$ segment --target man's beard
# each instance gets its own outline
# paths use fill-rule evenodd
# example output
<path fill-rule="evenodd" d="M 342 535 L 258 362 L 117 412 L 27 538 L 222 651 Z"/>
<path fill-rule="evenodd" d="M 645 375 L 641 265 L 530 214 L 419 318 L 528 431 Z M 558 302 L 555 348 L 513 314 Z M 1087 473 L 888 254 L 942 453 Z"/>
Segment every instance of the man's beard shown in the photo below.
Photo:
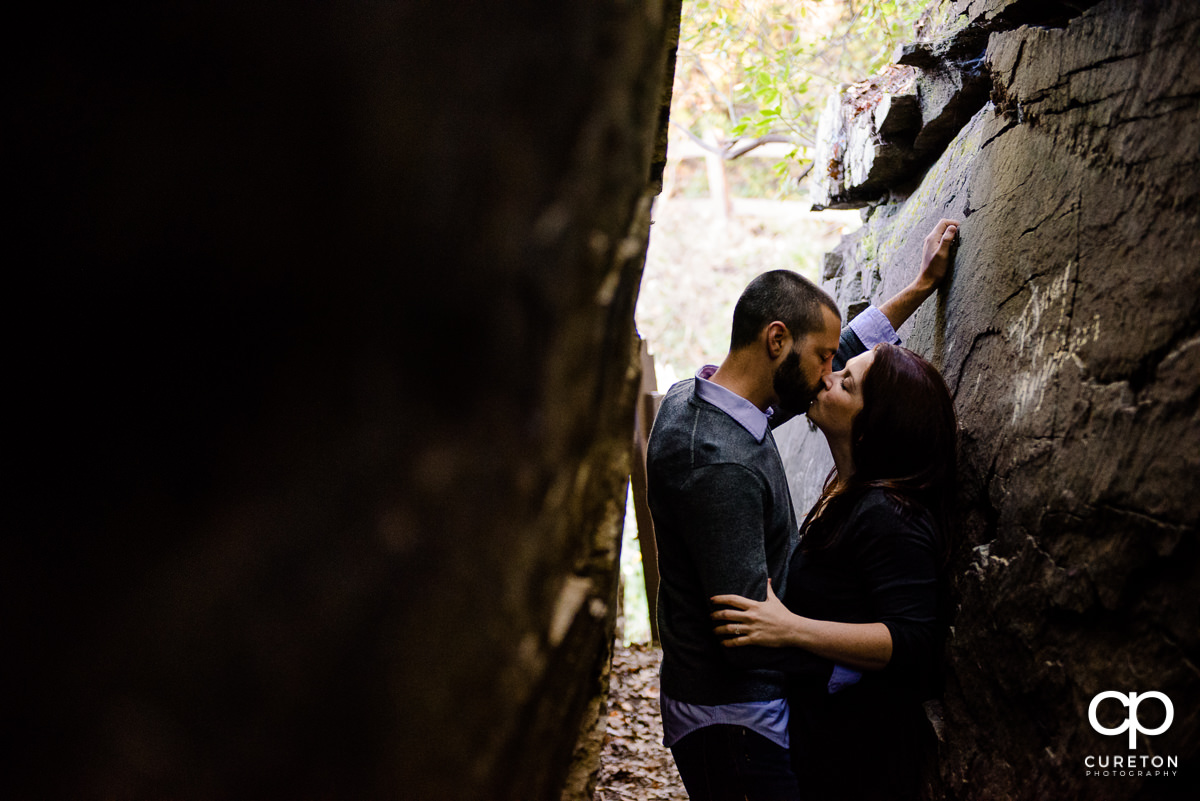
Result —
<path fill-rule="evenodd" d="M 795 351 L 791 351 L 775 371 L 773 379 L 773 387 L 783 411 L 793 414 L 804 414 L 820 389 L 820 378 L 811 383 L 807 380 L 800 365 L 800 357 Z"/>

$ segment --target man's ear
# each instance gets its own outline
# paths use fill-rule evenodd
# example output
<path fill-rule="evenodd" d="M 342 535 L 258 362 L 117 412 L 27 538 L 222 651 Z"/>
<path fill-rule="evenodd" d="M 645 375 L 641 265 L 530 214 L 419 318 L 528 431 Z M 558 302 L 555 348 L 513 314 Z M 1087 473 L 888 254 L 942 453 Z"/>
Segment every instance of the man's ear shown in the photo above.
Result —
<path fill-rule="evenodd" d="M 764 335 L 768 358 L 773 361 L 779 358 L 790 346 L 791 334 L 786 325 L 779 321 L 773 321 L 765 328 Z"/>

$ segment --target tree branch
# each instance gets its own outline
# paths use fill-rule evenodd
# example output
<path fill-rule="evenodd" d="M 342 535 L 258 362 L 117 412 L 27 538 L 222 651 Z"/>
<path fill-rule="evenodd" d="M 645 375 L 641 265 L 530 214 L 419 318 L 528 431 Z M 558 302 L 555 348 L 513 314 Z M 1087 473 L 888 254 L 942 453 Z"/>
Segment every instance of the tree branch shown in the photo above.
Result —
<path fill-rule="evenodd" d="M 770 143 L 793 143 L 792 137 L 784 134 L 768 134 L 742 144 L 740 140 L 735 140 L 724 147 L 723 158 L 730 160 L 740 157 L 762 145 Z"/>
<path fill-rule="evenodd" d="M 772 143 L 782 143 L 795 144 L 795 138 L 786 134 L 772 133 L 749 140 L 736 139 L 731 141 L 722 141 L 716 144 L 706 141 L 683 125 L 671 119 L 670 124 L 688 137 L 691 141 L 704 150 L 720 157 L 724 160 L 733 160 L 742 156 L 761 146 Z"/>
<path fill-rule="evenodd" d="M 724 149 L 705 141 L 686 127 L 672 119 L 670 123 L 687 136 L 693 142 L 704 150 L 720 156 L 724 157 Z"/>
<path fill-rule="evenodd" d="M 710 76 L 701 59 L 697 56 L 696 61 L 696 66 L 712 87 L 714 91 L 721 99 L 725 101 L 727 112 L 731 120 L 735 119 L 733 95 L 724 93 L 717 84 L 715 80 Z"/>
<path fill-rule="evenodd" d="M 744 155 L 763 145 L 771 143 L 794 143 L 793 138 L 785 134 L 769 134 L 750 140 L 737 139 L 730 141 L 722 141 L 716 144 L 706 141 L 675 120 L 671 120 L 671 124 L 684 134 L 693 142 L 706 151 L 719 156 L 725 160 L 732 160 Z"/>

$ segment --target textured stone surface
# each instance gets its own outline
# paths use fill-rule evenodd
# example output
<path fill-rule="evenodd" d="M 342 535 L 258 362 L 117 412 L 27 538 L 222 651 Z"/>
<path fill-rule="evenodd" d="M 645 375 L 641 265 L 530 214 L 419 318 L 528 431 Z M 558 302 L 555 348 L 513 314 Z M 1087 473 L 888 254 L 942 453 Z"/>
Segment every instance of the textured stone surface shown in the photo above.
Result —
<path fill-rule="evenodd" d="M 811 192 L 814 208 L 860 208 L 887 199 L 908 196 L 921 176 L 954 136 L 986 102 L 993 82 L 984 62 L 990 34 L 1010 30 L 1029 22 L 1042 27 L 1063 25 L 1097 0 L 945 0 L 930 5 L 918 26 L 923 38 L 897 49 L 896 62 L 882 74 L 852 85 L 831 99 L 820 123 L 814 152 L 815 180 Z"/>
<path fill-rule="evenodd" d="M 825 277 L 844 307 L 886 298 L 910 280 L 917 268 L 922 236 L 941 216 L 962 219 L 956 265 L 950 281 L 902 330 L 907 344 L 939 365 L 953 391 L 961 428 L 962 537 L 952 575 L 957 611 L 950 643 L 939 775 L 930 786 L 931 797 L 960 799 L 1191 798 L 1200 782 L 1200 607 L 1195 598 L 1200 576 L 1200 317 L 1200 7 L 1187 1 L 1138 3 L 1107 1 L 1072 16 L 990 33 L 985 60 L 993 99 L 961 128 L 905 201 L 874 207 L 868 223 L 827 259 Z M 1105 691 L 1167 693 L 1176 711 L 1171 728 L 1128 749 L 1125 736 L 1100 736 L 1087 722 L 1090 699 Z M 830 465 L 820 438 L 795 421 L 779 431 L 797 508 L 806 511 Z M 1131 754 L 1179 757 L 1178 777 L 1086 777 L 1086 756 Z M 1163 716 L 1149 701 L 1141 708 L 1147 729 Z M 1123 720 L 1113 708 L 1102 722 L 1113 727 Z"/>
<path fill-rule="evenodd" d="M 810 191 L 815 209 L 861 207 L 885 193 L 890 185 L 906 180 L 916 170 L 913 142 L 922 126 L 922 107 L 917 85 L 917 69 L 894 65 L 888 72 L 851 86 L 842 93 L 830 97 L 819 124 L 814 157 L 819 173 Z"/>
<path fill-rule="evenodd" d="M 606 676 L 637 367 L 632 315 L 664 140 L 672 38 L 678 31 L 678 1 L 613 2 L 461 9 L 451 4 L 368 2 L 337 10 L 278 2 L 58 8 L 22 27 L 6 111 L 7 188 L 21 207 L 9 219 L 6 302 L 9 499 L 3 507 L 0 581 L 6 669 L 2 797 L 559 798 L 580 727 L 595 731 Z M 591 780 L 585 767 L 572 774 L 576 796 Z"/>

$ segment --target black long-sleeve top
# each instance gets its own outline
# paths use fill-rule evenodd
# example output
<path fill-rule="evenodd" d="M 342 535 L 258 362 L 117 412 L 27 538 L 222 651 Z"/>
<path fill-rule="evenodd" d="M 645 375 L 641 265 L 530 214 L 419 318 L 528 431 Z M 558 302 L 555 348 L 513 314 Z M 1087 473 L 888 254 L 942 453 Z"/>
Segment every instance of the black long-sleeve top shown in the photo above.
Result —
<path fill-rule="evenodd" d="M 941 535 L 930 514 L 917 504 L 905 509 L 882 489 L 869 489 L 847 513 L 838 542 L 826 550 L 813 551 L 802 544 L 791 558 L 786 606 L 796 614 L 815 619 L 851 623 L 883 622 L 892 636 L 892 657 L 887 667 L 873 678 L 918 694 L 927 690 L 936 668 L 944 625 L 939 616 L 939 559 Z"/>
<path fill-rule="evenodd" d="M 859 682 L 830 694 L 827 687 L 832 662 L 788 673 L 792 762 L 806 801 L 865 801 L 869 799 L 914 799 L 919 796 L 920 768 L 932 734 L 920 702 L 935 692 L 945 617 L 938 568 L 942 534 L 927 511 L 918 506 L 907 510 L 881 489 L 871 489 L 846 510 L 840 539 L 827 550 L 814 550 L 802 543 L 790 562 L 788 596 L 783 600 L 790 610 L 806 617 L 850 623 L 883 622 L 892 636 L 892 657 L 884 670 L 863 672 Z M 778 649 L 784 652 L 806 653 L 799 649 Z"/>

